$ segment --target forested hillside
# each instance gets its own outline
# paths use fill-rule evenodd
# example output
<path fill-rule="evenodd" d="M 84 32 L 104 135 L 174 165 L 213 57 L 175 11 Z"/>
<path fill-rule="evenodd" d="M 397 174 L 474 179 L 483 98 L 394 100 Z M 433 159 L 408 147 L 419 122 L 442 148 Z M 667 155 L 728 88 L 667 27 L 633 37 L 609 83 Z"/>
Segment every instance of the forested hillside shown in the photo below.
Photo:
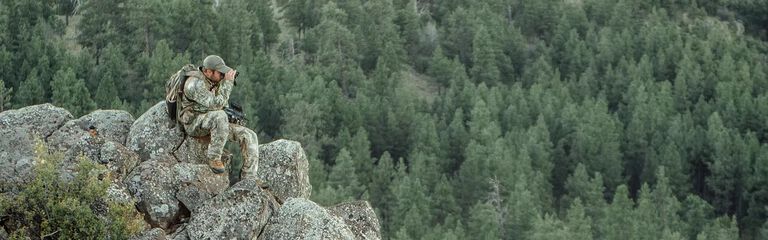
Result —
<path fill-rule="evenodd" d="M 218 54 L 241 73 L 231 99 L 242 104 L 262 142 L 283 138 L 302 142 L 309 158 L 314 200 L 325 205 L 353 199 L 367 199 L 376 209 L 386 239 L 768 239 L 768 7 L 768 1 L 749 0 L 225 0 L 0 0 L 0 111 L 47 102 L 66 108 L 78 117 L 96 109 L 124 109 L 137 116 L 163 99 L 165 80 L 185 63 L 201 64 L 206 54 Z"/>

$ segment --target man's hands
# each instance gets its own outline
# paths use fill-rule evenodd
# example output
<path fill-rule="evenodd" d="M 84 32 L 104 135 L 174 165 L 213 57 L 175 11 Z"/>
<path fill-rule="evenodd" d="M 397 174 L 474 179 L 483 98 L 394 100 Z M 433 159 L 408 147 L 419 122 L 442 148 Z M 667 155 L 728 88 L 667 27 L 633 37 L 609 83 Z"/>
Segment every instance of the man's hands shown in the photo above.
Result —
<path fill-rule="evenodd" d="M 226 74 L 225 75 L 224 80 L 234 80 L 235 76 L 237 71 L 233 69 L 233 70 L 230 71 Z"/>

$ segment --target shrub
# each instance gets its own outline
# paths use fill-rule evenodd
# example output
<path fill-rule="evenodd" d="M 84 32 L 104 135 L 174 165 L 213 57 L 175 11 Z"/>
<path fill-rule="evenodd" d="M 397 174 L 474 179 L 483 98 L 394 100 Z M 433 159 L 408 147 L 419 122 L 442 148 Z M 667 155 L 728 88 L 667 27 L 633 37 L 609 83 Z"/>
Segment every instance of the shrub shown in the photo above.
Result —
<path fill-rule="evenodd" d="M 110 184 L 110 177 L 105 167 L 81 156 L 75 169 L 73 177 L 67 178 L 62 176 L 59 170 L 63 155 L 59 153 L 50 153 L 43 143 L 38 143 L 36 147 L 36 164 L 34 168 L 34 180 L 26 186 L 17 194 L 10 196 L 0 196 L 0 211 L 3 215 L 4 227 L 11 235 L 11 239 L 126 239 L 142 230 L 145 224 L 132 203 L 117 203 L 107 198 L 107 190 Z"/>

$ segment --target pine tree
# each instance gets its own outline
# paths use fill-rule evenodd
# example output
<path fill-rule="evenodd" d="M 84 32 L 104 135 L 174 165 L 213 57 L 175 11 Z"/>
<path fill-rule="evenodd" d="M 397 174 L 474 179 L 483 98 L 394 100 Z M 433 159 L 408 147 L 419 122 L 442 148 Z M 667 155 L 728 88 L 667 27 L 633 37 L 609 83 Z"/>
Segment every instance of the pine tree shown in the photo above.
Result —
<path fill-rule="evenodd" d="M 10 109 L 11 104 L 10 100 L 12 96 L 13 88 L 6 88 L 4 80 L 0 80 L 0 112 Z"/>
<path fill-rule="evenodd" d="M 739 239 L 739 233 L 735 217 L 725 217 L 725 216 L 716 219 L 711 223 L 705 227 L 703 231 L 697 235 L 696 240 L 735 240 Z"/>
<path fill-rule="evenodd" d="M 38 77 L 37 71 L 33 71 L 33 72 L 29 74 L 26 80 L 20 84 L 18 92 L 15 95 L 14 102 L 15 100 L 15 107 L 20 108 L 26 106 L 40 104 L 46 102 L 45 95 L 46 97 L 45 91 L 43 88 L 41 81 Z"/>
<path fill-rule="evenodd" d="M 605 215 L 600 224 L 597 225 L 601 237 L 605 239 L 634 239 L 636 236 L 633 227 L 635 226 L 634 215 L 632 209 L 633 203 L 631 199 L 629 199 L 629 193 L 626 185 L 619 185 L 616 189 L 612 203 L 605 211 Z"/>
<path fill-rule="evenodd" d="M 474 82 L 481 83 L 492 86 L 500 83 L 500 70 L 496 63 L 496 59 L 501 55 L 500 47 L 495 44 L 491 38 L 489 30 L 481 26 L 477 31 L 474 38 L 473 43 L 472 67 L 471 71 Z"/>
<path fill-rule="evenodd" d="M 583 164 L 579 163 L 572 174 L 568 179 L 565 185 L 568 194 L 561 199 L 561 206 L 572 206 L 577 198 L 582 200 L 586 215 L 595 221 L 603 218 L 607 205 L 604 198 L 604 188 L 601 175 L 596 172 L 594 177 L 590 177 L 586 170 L 586 168 Z"/>
<path fill-rule="evenodd" d="M 683 231 L 688 239 L 695 239 L 698 234 L 703 230 L 706 224 L 714 218 L 714 208 L 704 200 L 697 196 L 692 194 L 689 194 L 684 201 L 682 205 L 683 209 L 681 213 L 682 218 L 687 225 Z"/>
<path fill-rule="evenodd" d="M 468 229 L 468 233 L 472 238 L 481 239 L 500 239 L 501 237 L 499 222 L 497 220 L 499 217 L 493 206 L 488 203 L 478 202 L 469 209 Z"/>
<path fill-rule="evenodd" d="M 736 133 L 724 126 L 719 114 L 716 112 L 710 116 L 708 123 L 707 137 L 709 145 L 712 150 L 712 161 L 707 163 L 712 175 L 705 180 L 709 188 L 714 194 L 713 204 L 719 213 L 726 213 L 731 214 L 736 212 L 741 202 L 741 193 L 743 189 L 742 174 L 742 160 L 746 158 L 747 152 L 742 138 Z"/>
<path fill-rule="evenodd" d="M 428 209 L 431 200 L 427 195 L 427 190 L 418 178 L 410 175 L 407 175 L 402 178 L 393 180 L 394 189 L 392 190 L 395 201 L 392 208 L 392 215 L 389 222 L 391 228 L 398 229 L 404 226 L 408 228 L 407 234 L 415 239 L 421 238 L 426 233 L 426 229 L 431 225 L 432 221 L 431 213 Z"/>
<path fill-rule="evenodd" d="M 570 207 L 566 215 L 566 223 L 565 221 L 566 228 L 570 232 L 569 239 L 578 240 L 589 240 L 593 239 L 592 226 L 592 219 L 586 215 L 584 206 L 581 204 L 581 200 L 577 198 Z"/>
<path fill-rule="evenodd" d="M 169 45 L 166 40 L 160 40 L 157 43 L 149 59 L 149 72 L 146 80 L 143 84 L 145 90 L 148 90 L 143 93 L 143 98 L 151 103 L 157 102 L 165 97 L 165 83 L 169 77 L 181 68 L 188 61 L 189 57 L 186 55 L 176 54 L 171 50 Z"/>
<path fill-rule="evenodd" d="M 457 204 L 453 186 L 451 184 L 447 178 L 446 175 L 442 175 L 431 194 L 432 198 L 432 206 L 429 208 L 433 211 L 431 215 L 434 217 L 436 222 L 442 222 L 450 216 L 459 214 L 461 210 L 459 205 Z"/>
<path fill-rule="evenodd" d="M 533 229 L 530 235 L 530 240 L 545 240 L 566 239 L 570 239 L 575 236 L 573 236 L 569 233 L 567 228 L 563 225 L 565 224 L 555 216 L 548 214 L 544 214 L 544 216 L 539 216 L 534 219 L 533 224 Z M 522 239 L 524 237 L 519 237 Z"/>
<path fill-rule="evenodd" d="M 83 116 L 96 108 L 96 105 L 91 98 L 90 94 L 83 80 L 76 78 L 72 68 L 68 68 L 57 71 L 51 84 L 51 88 L 53 92 L 52 103 L 57 106 L 67 109 L 76 117 Z"/>
<path fill-rule="evenodd" d="M 355 164 L 350 155 L 350 153 L 346 148 L 342 148 L 337 156 L 334 164 L 329 173 L 327 182 L 328 186 L 343 190 L 344 193 L 351 194 L 347 197 L 354 199 L 359 198 L 362 194 L 363 189 L 358 180 L 358 177 L 355 172 Z"/>
<path fill-rule="evenodd" d="M 131 32 L 127 29 L 126 20 L 126 16 L 127 0 L 117 0 L 115 1 L 85 1 L 81 9 L 82 19 L 79 25 L 80 33 L 77 38 L 78 42 L 84 46 L 94 48 L 99 54 L 101 49 L 106 47 L 108 43 L 124 43 L 128 42 L 126 37 L 131 36 Z"/>
<path fill-rule="evenodd" d="M 119 96 L 116 87 L 112 78 L 107 77 L 103 79 L 99 82 L 99 85 L 94 94 L 94 100 L 98 108 L 103 109 L 115 109 L 119 107 L 119 105 L 112 105 L 120 102 Z"/>

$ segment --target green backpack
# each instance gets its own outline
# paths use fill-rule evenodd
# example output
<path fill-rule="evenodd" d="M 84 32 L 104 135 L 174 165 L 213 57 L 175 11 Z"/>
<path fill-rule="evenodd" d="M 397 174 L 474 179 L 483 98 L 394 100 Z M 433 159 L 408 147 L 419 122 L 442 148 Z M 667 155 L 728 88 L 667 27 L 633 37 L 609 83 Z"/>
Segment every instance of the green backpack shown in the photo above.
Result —
<path fill-rule="evenodd" d="M 179 101 L 184 94 L 184 85 L 188 77 L 193 75 L 198 69 L 197 67 L 191 64 L 185 65 L 168 79 L 166 85 L 166 95 L 165 100 L 167 113 L 171 121 L 169 128 L 175 127 L 178 121 L 181 110 L 181 105 Z"/>

